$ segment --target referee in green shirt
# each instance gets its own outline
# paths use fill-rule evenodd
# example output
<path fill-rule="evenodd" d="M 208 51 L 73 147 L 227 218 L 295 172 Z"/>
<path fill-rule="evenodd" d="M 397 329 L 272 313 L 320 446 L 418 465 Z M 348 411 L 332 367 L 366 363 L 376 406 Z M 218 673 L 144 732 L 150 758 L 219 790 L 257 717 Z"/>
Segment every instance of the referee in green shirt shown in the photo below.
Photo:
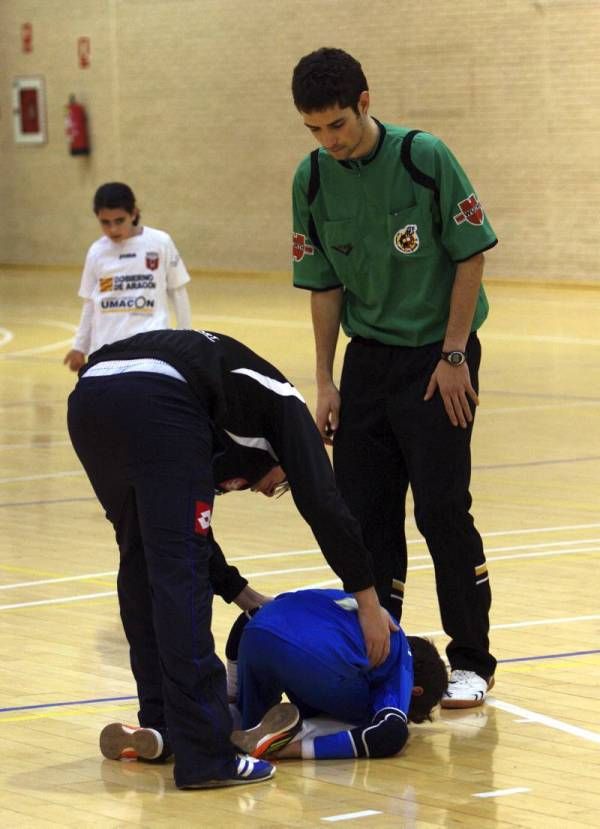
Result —
<path fill-rule="evenodd" d="M 380 599 L 399 619 L 401 614 L 407 566 L 405 500 L 409 483 L 413 494 L 417 526 L 425 538 L 434 563 L 438 597 L 443 626 L 451 640 L 447 652 L 452 672 L 442 706 L 456 709 L 480 705 L 492 684 L 496 661 L 489 651 L 489 613 L 491 594 L 482 542 L 470 514 L 470 441 L 477 398 L 481 348 L 476 332 L 489 313 L 482 281 L 484 253 L 498 242 L 470 181 L 449 149 L 436 136 L 380 122 L 369 115 L 369 87 L 359 62 L 340 49 L 322 48 L 302 58 L 294 70 L 292 89 L 295 105 L 320 146 L 297 167 L 293 188 L 293 255 L 295 287 L 309 289 L 316 346 L 317 425 L 326 443 L 333 443 L 334 468 L 341 492 L 362 526 L 365 540 L 372 553 Z M 346 350 L 339 392 L 332 374 L 340 323 L 350 342 Z"/>

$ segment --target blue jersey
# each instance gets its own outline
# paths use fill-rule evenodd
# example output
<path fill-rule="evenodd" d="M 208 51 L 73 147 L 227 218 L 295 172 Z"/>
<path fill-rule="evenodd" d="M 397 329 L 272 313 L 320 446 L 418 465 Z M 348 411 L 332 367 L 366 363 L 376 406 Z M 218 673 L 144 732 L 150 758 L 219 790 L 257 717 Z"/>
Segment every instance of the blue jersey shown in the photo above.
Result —
<path fill-rule="evenodd" d="M 309 656 L 311 664 L 320 663 L 327 672 L 351 680 L 362 681 L 368 688 L 368 710 L 364 710 L 364 721 L 369 727 L 315 738 L 314 748 L 316 758 L 368 756 L 368 746 L 363 745 L 362 732 L 374 728 L 373 722 L 381 724 L 392 713 L 395 719 L 401 718 L 406 725 L 413 684 L 413 662 L 407 639 L 402 630 L 392 632 L 390 654 L 384 663 L 375 669 L 369 668 L 364 639 L 358 617 L 358 606 L 353 596 L 340 590 L 318 590 L 314 589 L 282 594 L 263 606 L 247 625 L 246 631 L 265 631 L 286 643 L 300 657 L 297 664 L 302 665 L 302 652 Z"/>

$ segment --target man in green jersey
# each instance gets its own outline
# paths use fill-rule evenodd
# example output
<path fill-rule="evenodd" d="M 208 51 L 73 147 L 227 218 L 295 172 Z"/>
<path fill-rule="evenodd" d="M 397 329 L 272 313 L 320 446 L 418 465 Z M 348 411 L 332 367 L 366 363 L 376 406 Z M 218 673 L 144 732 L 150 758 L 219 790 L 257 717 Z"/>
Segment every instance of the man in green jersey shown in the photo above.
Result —
<path fill-rule="evenodd" d="M 470 181 L 448 148 L 437 138 L 424 132 L 381 123 L 369 115 L 369 87 L 359 62 L 340 49 L 322 48 L 302 58 L 294 70 L 292 89 L 295 105 L 321 147 L 303 159 L 296 172 L 293 189 L 294 226 L 293 233 L 294 285 L 311 291 L 311 308 L 316 345 L 317 425 L 326 443 L 332 443 L 337 482 L 347 503 L 362 525 L 366 546 L 372 551 L 380 600 L 400 618 L 406 577 L 405 500 L 409 483 L 413 493 L 416 521 L 433 558 L 442 623 L 451 640 L 446 652 L 453 672 L 442 705 L 450 708 L 480 706 L 492 684 L 496 661 L 489 651 L 489 613 L 491 594 L 482 542 L 470 514 L 470 441 L 478 390 L 478 372 L 481 350 L 476 331 L 487 317 L 488 305 L 482 284 L 485 251 L 498 243 Z M 339 392 L 334 382 L 333 365 L 340 324 L 351 340 L 346 350 Z"/>

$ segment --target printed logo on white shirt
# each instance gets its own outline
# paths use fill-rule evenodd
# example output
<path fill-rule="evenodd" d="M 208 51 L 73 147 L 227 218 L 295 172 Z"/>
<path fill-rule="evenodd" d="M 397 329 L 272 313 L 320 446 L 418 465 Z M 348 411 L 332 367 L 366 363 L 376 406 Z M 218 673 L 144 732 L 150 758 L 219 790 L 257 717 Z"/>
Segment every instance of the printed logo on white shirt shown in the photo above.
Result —
<path fill-rule="evenodd" d="M 146 266 L 151 270 L 156 270 L 159 265 L 159 255 L 157 252 L 149 251 L 146 254 Z"/>
<path fill-rule="evenodd" d="M 88 253 L 79 291 L 81 298 L 93 301 L 93 316 L 91 320 L 91 334 L 88 349 L 91 353 L 105 344 L 145 331 L 164 329 L 170 326 L 168 291 L 179 287 L 189 282 L 189 276 L 170 236 L 165 232 L 144 226 L 143 232 L 116 245 L 105 236 L 93 243 Z"/>

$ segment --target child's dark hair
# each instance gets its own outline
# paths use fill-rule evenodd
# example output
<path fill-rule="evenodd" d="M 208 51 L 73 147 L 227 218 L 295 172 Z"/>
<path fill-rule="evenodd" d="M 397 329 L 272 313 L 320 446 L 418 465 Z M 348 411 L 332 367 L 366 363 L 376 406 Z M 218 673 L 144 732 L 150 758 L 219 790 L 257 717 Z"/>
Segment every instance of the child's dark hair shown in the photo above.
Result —
<path fill-rule="evenodd" d="M 358 101 L 361 93 L 368 89 L 367 81 L 360 64 L 356 59 L 341 49 L 323 47 L 303 57 L 296 66 L 293 73 L 292 90 L 294 104 L 300 112 L 322 111 L 336 105 L 342 108 L 351 107 L 358 115 Z"/>
<path fill-rule="evenodd" d="M 127 184 L 119 182 L 109 182 L 100 186 L 94 195 L 93 206 L 94 213 L 98 215 L 99 211 L 104 208 L 109 209 L 122 209 L 131 215 L 136 215 L 132 224 L 137 225 L 140 218 L 139 209 L 137 208 L 135 196 L 132 190 Z"/>
<path fill-rule="evenodd" d="M 446 667 L 435 646 L 430 640 L 421 637 L 409 636 L 407 638 L 413 657 L 413 666 L 414 674 L 413 685 L 423 687 L 423 693 L 419 696 L 412 696 L 408 717 L 409 721 L 416 723 L 432 720 L 431 712 L 439 703 L 448 685 L 448 675 Z"/>

